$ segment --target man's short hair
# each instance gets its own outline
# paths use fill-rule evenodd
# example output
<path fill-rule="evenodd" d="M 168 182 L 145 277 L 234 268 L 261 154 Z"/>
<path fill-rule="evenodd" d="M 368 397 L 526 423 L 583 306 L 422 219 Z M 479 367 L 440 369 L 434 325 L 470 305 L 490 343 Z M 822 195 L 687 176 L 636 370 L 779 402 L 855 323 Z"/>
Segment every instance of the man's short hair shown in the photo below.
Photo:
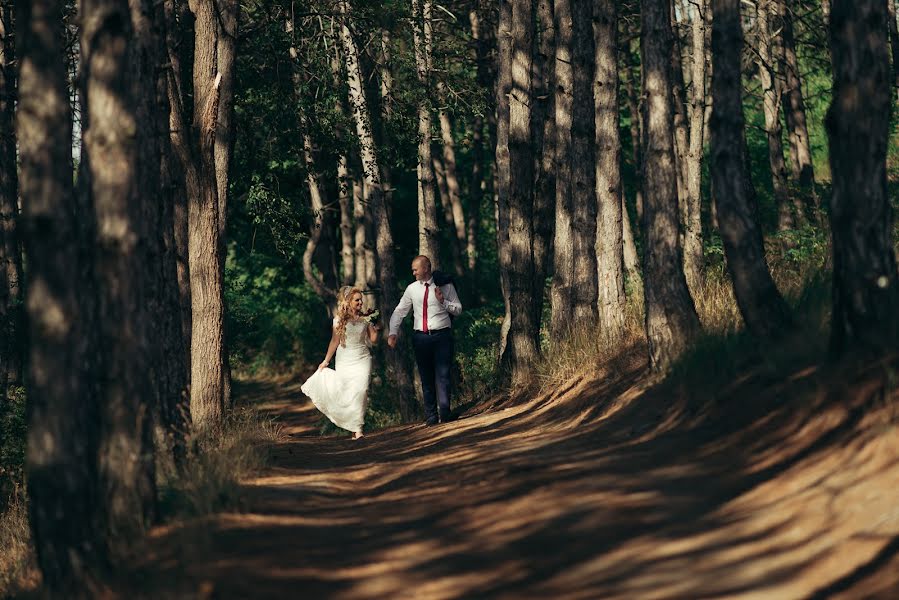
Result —
<path fill-rule="evenodd" d="M 427 267 L 428 271 L 430 271 L 432 267 L 431 262 L 428 256 L 422 255 L 417 255 L 413 261 L 420 261 L 424 263 Z"/>

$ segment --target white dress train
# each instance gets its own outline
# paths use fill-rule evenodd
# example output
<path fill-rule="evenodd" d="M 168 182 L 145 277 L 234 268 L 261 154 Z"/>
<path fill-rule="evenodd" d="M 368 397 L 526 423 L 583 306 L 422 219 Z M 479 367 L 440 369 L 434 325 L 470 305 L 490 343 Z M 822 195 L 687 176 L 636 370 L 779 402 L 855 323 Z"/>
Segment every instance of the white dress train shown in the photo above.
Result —
<path fill-rule="evenodd" d="M 301 387 L 303 393 L 311 399 L 314 405 L 336 425 L 348 431 L 361 432 L 368 403 L 368 390 L 372 365 L 372 359 L 367 340 L 367 322 L 347 322 L 346 331 L 346 346 L 338 345 L 335 357 L 335 369 L 327 368 L 316 371 Z M 334 326 L 339 321 L 335 317 Z"/>

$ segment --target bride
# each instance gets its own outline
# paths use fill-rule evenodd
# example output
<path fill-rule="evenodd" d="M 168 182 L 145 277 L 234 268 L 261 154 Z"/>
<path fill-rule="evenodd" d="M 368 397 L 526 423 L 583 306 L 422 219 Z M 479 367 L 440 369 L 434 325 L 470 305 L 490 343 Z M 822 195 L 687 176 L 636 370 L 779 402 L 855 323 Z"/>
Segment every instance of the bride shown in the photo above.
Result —
<path fill-rule="evenodd" d="M 355 287 L 345 286 L 338 293 L 338 303 L 336 316 L 333 321 L 333 332 L 324 361 L 319 365 L 317 370 L 300 388 L 311 399 L 315 406 L 336 425 L 353 433 L 353 440 L 363 437 L 363 421 L 368 402 L 368 391 L 372 361 L 369 346 L 377 341 L 380 327 L 373 324 L 372 319 L 362 315 L 363 297 L 361 290 Z M 330 360 L 336 354 L 335 370 L 329 368 Z"/>

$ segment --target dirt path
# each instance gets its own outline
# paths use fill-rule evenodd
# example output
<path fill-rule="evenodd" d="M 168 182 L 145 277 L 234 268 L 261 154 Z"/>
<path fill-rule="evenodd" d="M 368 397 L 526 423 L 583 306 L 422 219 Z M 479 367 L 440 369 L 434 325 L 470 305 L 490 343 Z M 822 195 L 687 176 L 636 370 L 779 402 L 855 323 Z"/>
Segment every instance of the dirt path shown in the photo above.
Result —
<path fill-rule="evenodd" d="M 730 390 L 718 390 L 714 410 L 684 399 L 664 386 L 647 389 L 641 382 L 642 364 L 625 364 L 549 396 L 470 412 L 457 422 L 432 428 L 415 425 L 374 432 L 361 441 L 319 437 L 314 427 L 319 416 L 299 392 L 298 383 L 252 385 L 247 397 L 280 418 L 291 438 L 274 449 L 273 467 L 247 483 L 247 511 L 155 531 L 146 564 L 158 589 L 173 597 L 382 599 L 387 598 L 708 598 L 899 597 L 899 441 L 895 417 L 863 400 L 870 395 L 863 376 L 843 389 L 825 385 L 814 366 L 798 371 L 789 383 L 767 383 L 750 372 Z M 781 397 L 803 392 L 809 401 L 785 405 Z"/>

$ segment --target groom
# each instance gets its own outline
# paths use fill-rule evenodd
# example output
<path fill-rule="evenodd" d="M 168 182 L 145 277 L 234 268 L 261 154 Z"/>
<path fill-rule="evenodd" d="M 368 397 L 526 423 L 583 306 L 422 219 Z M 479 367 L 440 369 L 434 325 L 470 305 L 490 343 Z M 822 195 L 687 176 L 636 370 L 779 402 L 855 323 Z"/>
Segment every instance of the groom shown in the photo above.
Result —
<path fill-rule="evenodd" d="M 412 262 L 412 273 L 416 280 L 407 287 L 390 320 L 388 342 L 389 348 L 395 348 L 400 324 L 412 308 L 413 314 L 413 335 L 412 339 L 423 392 L 427 426 L 437 425 L 438 421 L 447 422 L 454 419 L 450 411 L 451 381 L 451 371 L 453 352 L 452 324 L 450 316 L 458 316 L 463 309 L 452 281 L 442 285 L 435 285 L 430 260 L 427 256 L 417 256 Z"/>

